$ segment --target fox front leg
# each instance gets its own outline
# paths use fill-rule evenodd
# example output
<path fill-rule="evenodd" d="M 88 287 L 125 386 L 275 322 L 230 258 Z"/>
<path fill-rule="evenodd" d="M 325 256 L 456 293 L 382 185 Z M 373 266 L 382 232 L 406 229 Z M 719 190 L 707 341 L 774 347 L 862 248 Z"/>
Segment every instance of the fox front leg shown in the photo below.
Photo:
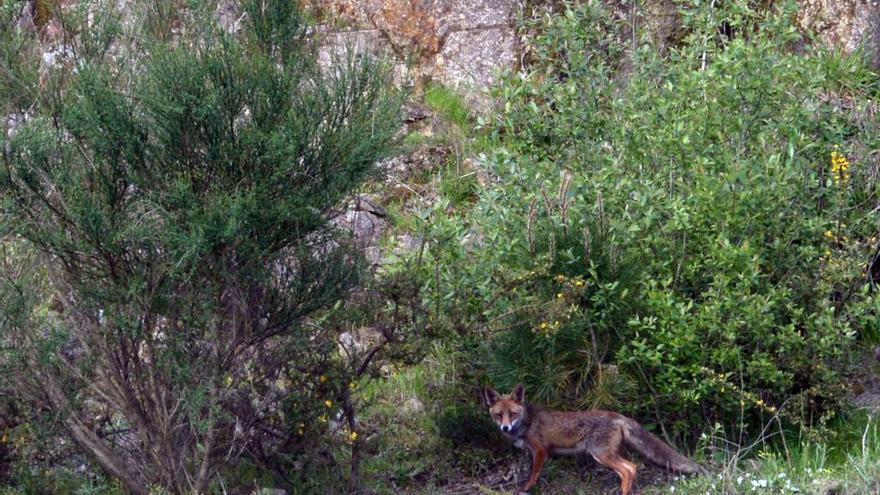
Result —
<path fill-rule="evenodd" d="M 532 454 L 532 461 L 530 475 L 527 481 L 516 495 L 525 494 L 536 484 L 543 466 L 548 454 L 547 450 L 541 446 L 532 444 L 529 449 Z"/>

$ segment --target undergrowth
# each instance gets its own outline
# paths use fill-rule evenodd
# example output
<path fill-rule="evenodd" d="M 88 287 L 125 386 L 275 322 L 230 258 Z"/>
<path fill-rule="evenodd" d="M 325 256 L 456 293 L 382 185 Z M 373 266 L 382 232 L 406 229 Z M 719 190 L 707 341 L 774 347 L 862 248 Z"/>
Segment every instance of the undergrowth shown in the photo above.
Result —
<path fill-rule="evenodd" d="M 791 3 L 767 8 L 744 2 L 681 2 L 687 39 L 661 57 L 645 39 L 620 41 L 621 22 L 598 1 L 568 3 L 560 12 L 527 21 L 529 68 L 509 75 L 497 91 L 504 109 L 468 122 L 483 143 L 474 164 L 494 179 L 462 195 L 460 188 L 444 187 L 430 212 L 420 212 L 415 222 L 427 248 L 421 253 L 424 303 L 444 337 L 442 358 L 419 366 L 424 377 L 443 370 L 447 360 L 461 365 L 441 387 L 427 386 L 421 445 L 433 445 L 430 459 L 409 490 L 431 492 L 449 489 L 450 468 L 484 492 L 513 488 L 516 480 L 486 481 L 527 456 L 496 446 L 505 440 L 485 432 L 485 412 L 475 406 L 474 390 L 488 383 L 504 390 L 521 381 L 533 401 L 565 409 L 600 407 L 621 410 L 716 470 L 710 475 L 641 487 L 645 493 L 873 493 L 877 478 L 877 433 L 874 423 L 848 403 L 861 376 L 865 349 L 876 343 L 880 303 L 865 270 L 877 246 L 877 126 L 872 116 L 879 81 L 861 53 L 846 55 L 817 48 L 791 25 Z M 540 493 L 587 493 L 578 461 L 554 460 L 548 467 Z M 418 420 L 397 415 L 408 435 L 418 438 Z M 738 27 L 729 33 L 717 31 L 720 21 Z M 382 453 L 396 450 L 393 434 Z"/>

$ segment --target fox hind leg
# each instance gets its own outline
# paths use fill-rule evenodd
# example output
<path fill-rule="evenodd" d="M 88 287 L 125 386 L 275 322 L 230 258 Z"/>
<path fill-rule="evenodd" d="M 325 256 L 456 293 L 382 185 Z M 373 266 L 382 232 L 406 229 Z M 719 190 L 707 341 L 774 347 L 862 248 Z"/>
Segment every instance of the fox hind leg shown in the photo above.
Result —
<path fill-rule="evenodd" d="M 621 495 L 630 495 L 633 482 L 635 479 L 637 470 L 636 465 L 626 460 L 618 454 L 614 452 L 603 452 L 601 453 L 592 453 L 593 457 L 601 464 L 608 467 L 616 472 L 621 479 Z"/>

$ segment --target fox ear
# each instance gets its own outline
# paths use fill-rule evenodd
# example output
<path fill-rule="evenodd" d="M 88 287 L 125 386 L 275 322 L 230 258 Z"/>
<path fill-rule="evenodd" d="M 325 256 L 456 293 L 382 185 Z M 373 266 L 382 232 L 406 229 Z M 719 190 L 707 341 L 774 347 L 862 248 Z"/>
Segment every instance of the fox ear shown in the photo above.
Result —
<path fill-rule="evenodd" d="M 511 393 L 511 397 L 517 402 L 523 403 L 524 399 L 524 387 L 522 383 L 516 385 Z"/>
<path fill-rule="evenodd" d="M 497 402 L 500 398 L 500 394 L 495 390 L 491 387 L 485 387 L 483 390 L 483 398 L 485 407 L 489 408 Z"/>

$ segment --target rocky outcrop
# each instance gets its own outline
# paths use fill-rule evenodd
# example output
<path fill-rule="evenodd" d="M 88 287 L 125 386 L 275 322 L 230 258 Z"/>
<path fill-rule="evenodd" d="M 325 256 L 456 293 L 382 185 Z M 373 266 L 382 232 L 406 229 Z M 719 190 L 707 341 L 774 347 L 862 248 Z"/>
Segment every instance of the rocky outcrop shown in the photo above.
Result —
<path fill-rule="evenodd" d="M 312 0 L 311 5 L 327 23 L 361 27 L 357 35 L 345 35 L 352 39 L 368 38 L 373 43 L 390 47 L 399 62 L 396 72 L 399 82 L 409 83 L 418 90 L 428 81 L 438 82 L 458 91 L 475 110 L 485 112 L 492 109 L 492 101 L 486 92 L 495 83 L 499 69 L 514 67 L 519 51 L 514 19 L 521 0 Z M 876 66 L 880 68 L 880 0 L 799 0 L 798 23 L 805 32 L 816 33 L 819 40 L 828 46 L 851 52 L 860 47 L 865 48 Z M 679 41 L 685 33 L 678 10 L 678 3 L 673 0 L 645 0 L 637 10 L 628 2 L 605 0 L 609 7 L 628 24 L 642 26 L 651 39 L 662 49 Z"/>
<path fill-rule="evenodd" d="M 880 67 L 880 0 L 797 0 L 798 8 L 796 16 L 797 23 L 803 32 L 815 34 L 818 40 L 826 46 L 848 53 L 862 47 L 871 59 L 875 67 Z M 646 0 L 641 3 L 639 12 L 633 12 L 631 3 L 620 0 L 605 0 L 606 4 L 621 18 L 631 24 L 633 14 L 636 19 L 635 24 L 644 26 L 646 33 L 661 50 L 680 41 L 686 32 L 682 25 L 678 2 L 674 0 Z M 782 4 L 782 0 L 770 0 L 762 4 L 772 7 Z"/>
<path fill-rule="evenodd" d="M 498 70 L 512 66 L 516 59 L 516 37 L 513 24 L 517 0 L 313 0 L 310 5 L 326 22 L 340 24 L 344 18 L 361 30 L 344 30 L 372 39 L 380 38 L 394 53 L 399 63 L 407 67 L 395 70 L 397 74 L 405 74 L 417 92 L 429 81 L 438 82 L 458 91 L 474 109 L 486 111 L 492 107 L 486 90 L 493 85 Z"/>
<path fill-rule="evenodd" d="M 499 26 L 469 30 L 456 31 L 449 34 L 441 50 L 434 59 L 434 75 L 437 80 L 461 93 L 470 104 L 478 110 L 487 110 L 491 106 L 485 91 L 494 85 L 499 69 L 512 66 L 515 59 L 516 36 L 512 28 Z"/>
<path fill-rule="evenodd" d="M 880 67 L 880 1 L 874 0 L 799 0 L 798 23 L 804 30 L 816 33 L 819 39 L 828 46 L 848 52 L 863 48 L 871 58 L 875 67 Z"/>
<path fill-rule="evenodd" d="M 650 37 L 661 50 L 665 50 L 667 46 L 677 43 L 684 34 L 678 4 L 673 0 L 649 0 L 644 5 L 642 15 L 642 20 Z"/>
<path fill-rule="evenodd" d="M 382 255 L 380 247 L 382 237 L 388 228 L 389 224 L 386 213 L 382 207 L 365 195 L 357 195 L 346 204 L 339 215 L 334 217 L 332 221 L 337 228 L 349 233 L 352 247 L 362 252 L 370 265 L 374 266 L 380 263 Z"/>

